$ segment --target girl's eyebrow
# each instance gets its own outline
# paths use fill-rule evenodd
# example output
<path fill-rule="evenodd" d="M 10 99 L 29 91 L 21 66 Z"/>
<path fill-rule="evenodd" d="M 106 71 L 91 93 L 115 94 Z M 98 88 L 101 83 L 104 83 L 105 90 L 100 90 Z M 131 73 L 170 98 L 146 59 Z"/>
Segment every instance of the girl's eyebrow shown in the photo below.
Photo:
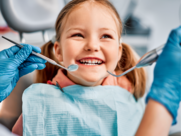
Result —
<path fill-rule="evenodd" d="M 98 30 L 110 30 L 114 32 L 116 34 L 117 34 L 116 31 L 112 30 L 114 29 L 108 28 L 101 28 Z"/>
<path fill-rule="evenodd" d="M 73 28 L 69 28 L 66 32 L 66 33 L 70 31 L 71 30 L 79 30 L 84 31 L 84 29 L 82 28 L 77 27 Z M 112 30 L 114 29 L 108 28 L 101 28 L 98 30 L 110 30 L 114 32 L 116 34 L 117 34 L 116 31 Z"/>
<path fill-rule="evenodd" d="M 79 30 L 83 31 L 85 29 L 76 27 L 74 28 L 69 28 L 66 32 L 66 33 L 70 31 L 71 30 Z"/>

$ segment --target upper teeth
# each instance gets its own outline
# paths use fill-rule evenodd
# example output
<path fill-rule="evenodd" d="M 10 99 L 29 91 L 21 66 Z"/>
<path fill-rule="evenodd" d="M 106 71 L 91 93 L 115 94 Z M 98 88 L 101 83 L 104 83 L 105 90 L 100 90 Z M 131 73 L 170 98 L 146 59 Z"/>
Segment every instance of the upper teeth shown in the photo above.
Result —
<path fill-rule="evenodd" d="M 101 64 L 103 62 L 100 60 L 80 60 L 81 63 L 92 64 Z"/>

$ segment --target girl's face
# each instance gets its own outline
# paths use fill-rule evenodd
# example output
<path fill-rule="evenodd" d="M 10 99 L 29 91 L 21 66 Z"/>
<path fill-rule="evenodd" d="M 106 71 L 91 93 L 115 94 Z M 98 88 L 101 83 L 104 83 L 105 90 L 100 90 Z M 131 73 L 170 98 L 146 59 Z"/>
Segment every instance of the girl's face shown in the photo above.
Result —
<path fill-rule="evenodd" d="M 103 6 L 93 2 L 86 2 L 71 12 L 63 26 L 63 29 L 61 35 L 60 42 L 56 42 L 54 45 L 55 53 L 56 58 L 61 62 L 63 62 L 64 66 L 67 67 L 72 64 L 77 64 L 79 67 L 77 71 L 71 72 L 67 72 L 67 76 L 74 82 L 81 85 L 88 86 L 93 86 L 100 85 L 104 78 L 108 76 L 107 70 L 113 72 L 121 55 L 119 48 L 122 48 L 119 45 L 118 30 L 117 25 L 115 21 L 115 18 L 109 9 Z"/>

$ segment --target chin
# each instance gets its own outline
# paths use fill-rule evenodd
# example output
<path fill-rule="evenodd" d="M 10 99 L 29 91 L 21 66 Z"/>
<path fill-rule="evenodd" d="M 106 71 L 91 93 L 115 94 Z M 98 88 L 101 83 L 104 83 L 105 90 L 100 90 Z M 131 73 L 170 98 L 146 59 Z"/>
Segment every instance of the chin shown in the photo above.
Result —
<path fill-rule="evenodd" d="M 86 86 L 94 86 L 101 85 L 103 80 L 105 77 L 100 78 L 102 77 L 98 78 L 97 77 L 97 76 L 89 76 L 82 78 L 84 79 L 84 83 L 82 83 Z"/>
<path fill-rule="evenodd" d="M 90 73 L 84 74 L 82 71 L 81 75 L 79 72 L 79 74 L 69 75 L 69 78 L 74 82 L 77 84 L 85 86 L 94 86 L 101 85 L 104 78 L 107 77 L 108 74 L 106 73 Z"/>

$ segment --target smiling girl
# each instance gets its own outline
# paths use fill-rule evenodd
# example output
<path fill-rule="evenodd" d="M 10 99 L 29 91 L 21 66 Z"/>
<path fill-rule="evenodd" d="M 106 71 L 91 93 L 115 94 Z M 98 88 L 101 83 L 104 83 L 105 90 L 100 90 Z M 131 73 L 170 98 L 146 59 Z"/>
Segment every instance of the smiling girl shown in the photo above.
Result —
<path fill-rule="evenodd" d="M 40 134 L 71 135 L 134 135 L 141 120 L 144 109 L 140 105 L 139 98 L 144 95 L 146 83 L 146 76 L 143 68 L 137 69 L 134 70 L 124 76 L 117 78 L 109 75 L 107 71 L 119 74 L 123 72 L 136 64 L 139 58 L 129 45 L 120 42 L 123 27 L 119 16 L 116 10 L 108 0 L 71 0 L 63 9 L 58 16 L 55 27 L 56 29 L 56 40 L 53 44 L 51 41 L 42 46 L 42 54 L 54 60 L 58 63 L 67 67 L 72 64 L 77 64 L 79 67 L 77 71 L 71 72 L 61 69 L 47 62 L 45 70 L 37 71 L 36 83 L 49 83 L 47 84 L 34 84 L 25 91 L 23 95 L 23 118 L 22 114 L 13 128 L 13 132 L 20 135 L 24 134 L 25 135 Z M 42 114 L 44 122 L 42 125 L 41 118 L 40 113 Z M 58 117 L 54 119 L 53 115 L 58 115 Z M 41 97 L 35 98 L 41 93 Z M 77 113 L 82 116 L 73 115 Z M 52 120 L 56 121 L 56 123 L 52 123 Z M 47 127 L 50 122 L 51 127 Z M 46 98 L 42 102 L 42 98 Z M 26 102 L 30 102 L 28 106 Z M 39 107 L 47 107 L 43 109 Z M 36 103 L 33 102 L 36 98 Z M 36 116 L 40 118 L 35 119 Z M 59 88 L 55 87 L 56 84 Z M 53 108 L 55 105 L 56 109 Z M 52 105 L 52 100 L 54 104 Z M 36 128 L 32 126 L 37 126 Z"/>

